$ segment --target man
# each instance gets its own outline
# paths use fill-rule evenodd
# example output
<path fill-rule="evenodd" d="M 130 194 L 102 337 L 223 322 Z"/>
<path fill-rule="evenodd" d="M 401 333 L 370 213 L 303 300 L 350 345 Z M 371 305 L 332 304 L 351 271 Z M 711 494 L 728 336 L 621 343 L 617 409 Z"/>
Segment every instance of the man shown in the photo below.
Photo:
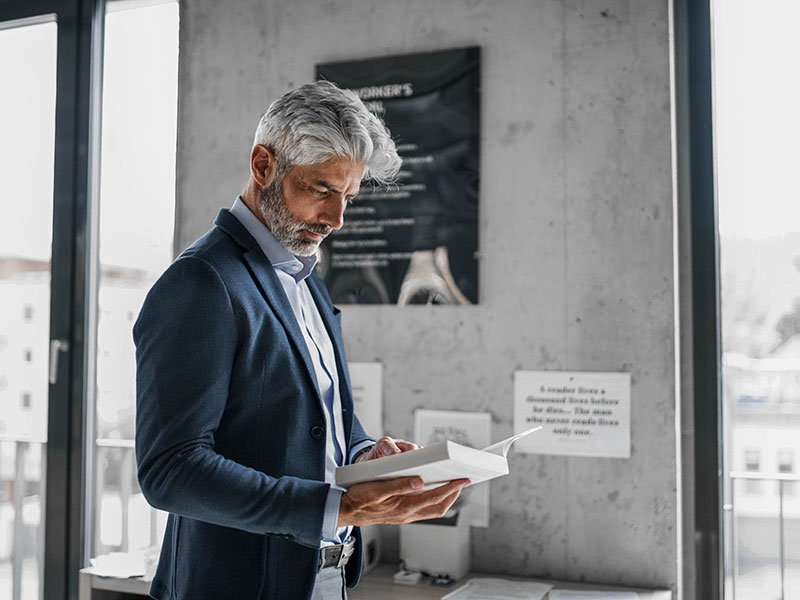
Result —
<path fill-rule="evenodd" d="M 355 485 L 346 491 L 333 487 L 335 466 L 415 449 L 414 444 L 385 437 L 376 442 L 366 434 L 355 416 L 340 328 L 340 315 L 313 269 L 319 244 L 330 232 L 342 226 L 345 207 L 357 195 L 363 177 L 388 183 L 401 164 L 387 130 L 354 94 L 322 81 L 290 92 L 272 104 L 257 127 L 246 188 L 230 210 L 220 210 L 213 228 L 178 257 L 151 289 L 134 328 L 137 362 L 137 418 L 136 447 L 139 481 L 145 497 L 153 506 L 170 512 L 159 564 L 150 593 L 159 600 L 346 598 L 344 586 L 356 585 L 361 565 L 358 526 L 374 523 L 403 523 L 443 515 L 468 481 L 460 479 L 434 490 L 422 491 L 419 477 Z"/>

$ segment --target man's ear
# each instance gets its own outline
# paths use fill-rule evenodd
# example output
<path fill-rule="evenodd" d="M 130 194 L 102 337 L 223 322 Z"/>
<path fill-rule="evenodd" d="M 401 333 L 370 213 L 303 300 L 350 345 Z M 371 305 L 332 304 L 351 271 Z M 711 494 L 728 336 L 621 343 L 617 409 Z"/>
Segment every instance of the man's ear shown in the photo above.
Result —
<path fill-rule="evenodd" d="M 277 167 L 274 152 L 263 144 L 256 144 L 251 151 L 250 164 L 251 176 L 254 182 L 262 189 L 268 187 L 275 179 L 277 172 Z"/>

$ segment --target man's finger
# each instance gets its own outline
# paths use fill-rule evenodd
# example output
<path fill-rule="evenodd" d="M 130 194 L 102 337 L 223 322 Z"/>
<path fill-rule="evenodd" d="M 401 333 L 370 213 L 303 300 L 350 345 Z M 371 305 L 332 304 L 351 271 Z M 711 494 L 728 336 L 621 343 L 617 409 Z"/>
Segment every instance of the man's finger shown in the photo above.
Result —
<path fill-rule="evenodd" d="M 459 489 L 447 496 L 440 502 L 424 508 L 417 515 L 416 520 L 422 520 L 430 518 L 436 518 L 444 515 L 455 502 L 460 494 L 461 490 Z"/>
<path fill-rule="evenodd" d="M 445 501 L 448 497 L 454 493 L 459 493 L 468 481 L 463 479 L 443 485 L 432 490 L 405 496 L 401 501 L 402 510 L 410 515 L 416 515 L 423 511 L 427 511 L 433 506 L 437 505 Z M 415 516 L 413 520 L 418 520 L 420 517 Z"/>
<path fill-rule="evenodd" d="M 470 479 L 459 479 L 451 481 L 446 484 L 419 494 L 418 496 L 421 503 L 434 504 L 438 504 L 455 491 L 459 491 L 470 483 Z"/>
<path fill-rule="evenodd" d="M 441 502 L 437 505 L 443 515 L 453 505 L 458 498 L 463 488 L 457 490 L 448 496 Z"/>
<path fill-rule="evenodd" d="M 402 451 L 397 445 L 393 439 L 388 437 L 384 437 L 379 440 L 377 444 L 377 452 L 378 456 L 388 456 L 396 454 L 400 454 Z"/>
<path fill-rule="evenodd" d="M 353 485 L 350 489 L 356 494 L 369 496 L 376 501 L 380 501 L 393 496 L 410 494 L 418 492 L 424 485 L 422 478 L 414 476 L 415 477 L 402 477 L 386 480 L 377 481 Z"/>
<path fill-rule="evenodd" d="M 417 444 L 403 440 L 394 440 L 399 449 L 404 452 L 419 449 L 422 447 Z"/>

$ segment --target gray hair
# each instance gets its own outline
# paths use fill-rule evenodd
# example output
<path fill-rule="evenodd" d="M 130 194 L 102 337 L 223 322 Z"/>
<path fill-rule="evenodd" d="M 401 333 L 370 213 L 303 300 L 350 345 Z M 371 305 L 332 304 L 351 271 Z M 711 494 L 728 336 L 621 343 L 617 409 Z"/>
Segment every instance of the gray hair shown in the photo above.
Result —
<path fill-rule="evenodd" d="M 365 177 L 382 184 L 392 183 L 398 173 L 401 162 L 390 134 L 382 120 L 368 110 L 356 93 L 341 89 L 331 82 L 320 81 L 315 83 L 307 84 L 287 93 L 271 104 L 261 119 L 255 133 L 254 144 L 262 144 L 273 150 L 280 167 L 288 170 L 291 166 L 318 164 L 335 157 L 344 157 L 364 165 Z"/>

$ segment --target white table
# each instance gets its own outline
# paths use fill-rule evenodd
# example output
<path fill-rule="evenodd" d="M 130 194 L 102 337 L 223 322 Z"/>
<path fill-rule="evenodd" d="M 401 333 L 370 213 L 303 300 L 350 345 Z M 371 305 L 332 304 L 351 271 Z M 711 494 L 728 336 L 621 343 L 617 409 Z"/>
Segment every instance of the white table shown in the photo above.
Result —
<path fill-rule="evenodd" d="M 89 573 L 85 568 L 79 572 L 79 600 L 92 600 L 95 595 L 94 590 L 102 590 L 120 592 L 141 596 L 147 598 L 149 594 L 150 582 L 146 581 L 141 578 L 123 578 L 103 577 Z"/>

